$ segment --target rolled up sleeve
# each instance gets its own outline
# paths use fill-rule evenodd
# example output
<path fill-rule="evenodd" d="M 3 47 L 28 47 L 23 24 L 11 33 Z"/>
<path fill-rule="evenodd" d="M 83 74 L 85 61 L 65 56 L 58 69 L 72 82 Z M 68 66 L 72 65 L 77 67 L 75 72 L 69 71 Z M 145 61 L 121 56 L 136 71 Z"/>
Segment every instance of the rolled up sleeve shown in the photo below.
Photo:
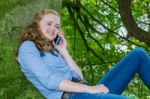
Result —
<path fill-rule="evenodd" d="M 71 78 L 71 75 L 67 73 L 55 71 L 56 70 L 50 70 L 42 59 L 41 59 L 39 51 L 36 47 L 34 43 L 30 41 L 25 41 L 20 47 L 19 49 L 18 60 L 22 68 L 25 72 L 24 73 L 29 80 L 30 78 L 30 80 L 34 85 L 37 82 L 39 82 L 42 86 L 47 88 L 50 89 L 55 90 L 59 90 L 59 85 L 62 80 L 66 80 Z"/>

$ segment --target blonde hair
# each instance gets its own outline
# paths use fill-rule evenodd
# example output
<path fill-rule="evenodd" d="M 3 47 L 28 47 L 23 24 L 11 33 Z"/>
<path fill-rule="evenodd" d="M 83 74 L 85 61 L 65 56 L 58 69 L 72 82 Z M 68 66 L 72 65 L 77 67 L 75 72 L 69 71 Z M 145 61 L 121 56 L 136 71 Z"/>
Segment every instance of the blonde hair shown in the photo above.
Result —
<path fill-rule="evenodd" d="M 60 15 L 55 10 L 49 9 L 45 9 L 47 10 L 42 10 L 38 13 L 36 14 L 31 24 L 26 27 L 21 33 L 20 44 L 25 41 L 28 40 L 29 40 L 33 41 L 36 45 L 37 48 L 41 51 L 50 51 L 55 48 L 53 46 L 52 43 L 52 41 L 51 43 L 47 37 L 45 37 L 45 36 L 41 31 L 39 26 L 39 22 L 40 22 L 44 15 L 51 14 L 53 14 L 59 17 L 60 19 Z"/>

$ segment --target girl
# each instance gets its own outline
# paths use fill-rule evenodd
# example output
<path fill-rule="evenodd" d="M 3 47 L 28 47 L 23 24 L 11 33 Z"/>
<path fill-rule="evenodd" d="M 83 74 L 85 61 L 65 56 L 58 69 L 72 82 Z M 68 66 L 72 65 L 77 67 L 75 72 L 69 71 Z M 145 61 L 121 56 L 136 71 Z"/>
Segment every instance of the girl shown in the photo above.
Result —
<path fill-rule="evenodd" d="M 33 84 L 46 99 L 84 99 L 82 98 L 89 99 L 130 99 L 120 95 L 124 90 L 134 75 L 135 73 L 139 73 L 140 77 L 148 88 L 150 88 L 150 62 L 149 57 L 143 49 L 138 48 L 134 50 L 125 57 L 97 83 L 97 85 L 93 86 L 88 85 L 85 81 L 82 73 L 80 69 L 74 61 L 66 49 L 67 43 L 61 31 L 60 22 L 60 16 L 56 11 L 48 9 L 50 10 L 43 10 L 37 13 L 32 23 L 26 28 L 24 30 L 21 34 L 21 40 L 18 52 L 18 62 L 20 63 L 21 69 L 24 74 L 29 81 Z"/>

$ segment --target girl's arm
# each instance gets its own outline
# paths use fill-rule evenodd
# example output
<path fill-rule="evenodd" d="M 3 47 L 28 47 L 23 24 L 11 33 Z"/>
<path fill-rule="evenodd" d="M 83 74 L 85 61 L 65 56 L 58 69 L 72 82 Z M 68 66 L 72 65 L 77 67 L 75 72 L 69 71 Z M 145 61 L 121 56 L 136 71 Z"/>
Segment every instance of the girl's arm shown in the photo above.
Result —
<path fill-rule="evenodd" d="M 104 84 L 94 86 L 90 86 L 83 84 L 78 83 L 66 80 L 62 80 L 59 86 L 59 89 L 66 92 L 70 92 L 85 93 L 108 93 L 109 91 L 107 87 L 103 85 Z"/>
<path fill-rule="evenodd" d="M 83 75 L 80 68 L 79 68 L 70 55 L 66 48 L 67 44 L 65 38 L 63 37 L 64 36 L 59 33 L 59 37 L 60 35 L 62 39 L 62 41 L 60 45 L 57 45 L 53 42 L 54 47 L 56 48 L 66 61 L 70 67 L 72 69 L 78 73 L 80 77 L 80 78 L 84 80 Z"/>
<path fill-rule="evenodd" d="M 67 92 L 77 92 L 81 93 L 79 92 L 95 93 L 99 93 L 103 92 L 104 93 L 108 93 L 109 91 L 107 87 L 103 85 L 104 84 L 94 86 L 90 86 L 83 84 L 78 83 L 67 80 L 62 80 L 59 85 L 59 90 L 61 90 Z M 62 38 L 62 43 L 59 45 L 55 45 L 53 41 L 53 43 L 55 47 L 63 57 L 72 69 L 74 70 L 80 75 L 81 79 L 83 79 L 84 81 L 83 76 L 83 75 L 80 69 L 73 60 L 69 53 L 68 52 L 66 48 L 66 44 L 67 46 L 65 38 L 61 35 L 60 35 Z"/>
<path fill-rule="evenodd" d="M 66 49 L 63 49 L 62 48 L 61 53 L 63 57 L 66 61 L 70 67 L 70 68 L 74 70 L 79 74 L 80 78 L 84 80 L 83 75 L 80 68 L 79 68 L 72 58 L 69 53 Z"/>

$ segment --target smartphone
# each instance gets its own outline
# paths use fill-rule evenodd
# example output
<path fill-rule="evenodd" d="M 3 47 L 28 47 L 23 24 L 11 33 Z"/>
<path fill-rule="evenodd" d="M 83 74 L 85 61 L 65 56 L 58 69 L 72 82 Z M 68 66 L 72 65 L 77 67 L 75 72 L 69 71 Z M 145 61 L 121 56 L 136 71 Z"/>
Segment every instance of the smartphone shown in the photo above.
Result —
<path fill-rule="evenodd" d="M 55 44 L 58 45 L 61 43 L 62 38 L 61 37 L 57 35 L 54 40 Z"/>

